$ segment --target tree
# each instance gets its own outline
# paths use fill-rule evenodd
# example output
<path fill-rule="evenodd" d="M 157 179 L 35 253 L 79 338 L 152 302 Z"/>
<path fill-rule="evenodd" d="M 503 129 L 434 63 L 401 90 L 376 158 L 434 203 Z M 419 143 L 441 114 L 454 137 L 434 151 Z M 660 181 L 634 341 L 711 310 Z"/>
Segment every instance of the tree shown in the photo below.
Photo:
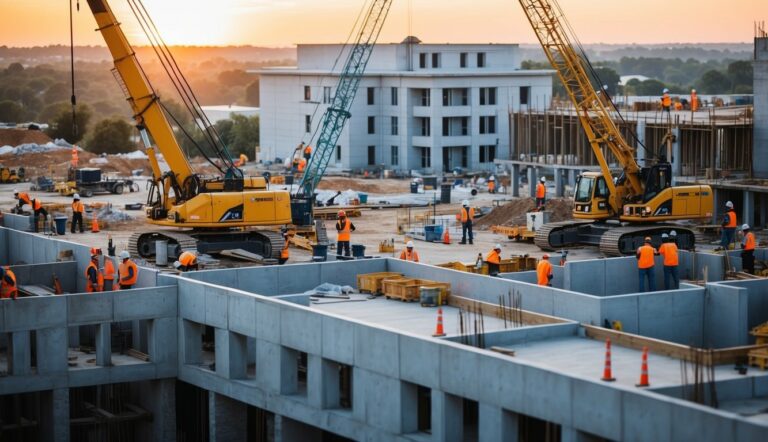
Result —
<path fill-rule="evenodd" d="M 0 102 L 0 122 L 17 123 L 22 122 L 25 118 L 25 111 L 22 106 L 17 103 L 9 100 L 5 100 Z"/>
<path fill-rule="evenodd" d="M 55 102 L 69 100 L 71 96 L 71 86 L 65 83 L 60 82 L 52 85 L 48 88 L 44 94 L 44 101 L 49 104 Z"/>
<path fill-rule="evenodd" d="M 135 150 L 135 146 L 131 139 L 131 135 L 132 127 L 124 120 L 120 118 L 113 118 L 111 119 L 105 119 L 96 124 L 86 143 L 87 150 L 91 152 L 99 154 L 104 153 L 110 154 L 125 153 Z"/>
<path fill-rule="evenodd" d="M 252 106 L 256 106 L 256 107 L 260 106 L 260 100 L 259 79 L 257 79 L 251 83 L 246 87 L 245 94 L 245 100 L 246 104 Z"/>
<path fill-rule="evenodd" d="M 76 131 L 73 122 L 71 109 L 65 109 L 59 112 L 53 120 L 50 127 L 46 132 L 51 138 L 58 139 L 63 139 L 72 144 L 76 143 L 83 139 L 87 130 L 87 126 L 91 117 L 91 112 L 89 107 L 85 105 L 77 105 L 76 110 Z"/>
<path fill-rule="evenodd" d="M 249 84 L 253 79 L 253 74 L 250 74 L 243 70 L 236 69 L 221 72 L 218 76 L 218 80 L 221 85 L 228 86 L 233 86 L 237 85 L 244 86 Z"/>
<path fill-rule="evenodd" d="M 52 124 L 54 120 L 58 115 L 67 110 L 71 110 L 71 104 L 67 102 L 62 101 L 60 102 L 52 103 L 44 106 L 37 116 L 36 121 L 43 123 L 47 123 Z"/>
<path fill-rule="evenodd" d="M 16 75 L 24 72 L 24 68 L 22 64 L 15 62 L 16 63 L 11 63 L 6 69 L 6 73 L 12 75 Z"/>
<path fill-rule="evenodd" d="M 731 92 L 731 83 L 728 77 L 720 71 L 715 70 L 711 70 L 704 73 L 704 74 L 698 81 L 696 85 L 697 92 L 704 94 L 721 94 Z"/>
<path fill-rule="evenodd" d="M 233 124 L 231 131 L 231 139 L 228 145 L 228 149 L 233 156 L 238 156 L 242 153 L 252 157 L 255 146 L 258 144 L 259 136 L 259 118 L 255 116 L 251 117 L 247 117 L 242 115 L 232 114 L 231 119 Z"/>
<path fill-rule="evenodd" d="M 753 66 L 751 61 L 736 61 L 729 64 L 727 68 L 727 72 L 733 88 L 733 92 L 742 93 L 752 93 L 753 81 Z M 741 92 L 737 92 L 738 88 Z"/>
<path fill-rule="evenodd" d="M 607 67 L 596 67 L 594 70 L 596 75 L 599 79 L 601 84 L 598 84 L 598 80 L 593 76 L 591 79 L 592 84 L 596 91 L 602 90 L 603 86 L 608 86 L 607 90 L 611 97 L 615 96 L 617 93 L 620 77 L 614 69 Z"/>
<path fill-rule="evenodd" d="M 635 87 L 635 91 L 636 95 L 641 96 L 660 96 L 663 92 L 664 87 L 665 89 L 665 84 L 658 80 L 653 79 L 649 79 L 638 83 Z"/>

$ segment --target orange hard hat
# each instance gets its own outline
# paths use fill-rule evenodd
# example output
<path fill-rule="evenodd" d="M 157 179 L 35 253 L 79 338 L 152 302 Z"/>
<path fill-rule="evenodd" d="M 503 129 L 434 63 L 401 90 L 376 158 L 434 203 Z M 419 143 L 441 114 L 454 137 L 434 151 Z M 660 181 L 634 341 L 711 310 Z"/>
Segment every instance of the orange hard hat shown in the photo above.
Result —
<path fill-rule="evenodd" d="M 345 211 L 343 210 L 339 210 L 338 215 L 338 217 L 345 217 L 346 215 Z"/>
<path fill-rule="evenodd" d="M 545 254 L 541 257 L 544 259 L 549 259 L 549 255 L 547 254 Z"/>
<path fill-rule="evenodd" d="M 99 255 L 102 253 L 100 248 L 94 247 L 93 246 L 90 250 L 90 254 L 93 256 L 94 255 Z"/>

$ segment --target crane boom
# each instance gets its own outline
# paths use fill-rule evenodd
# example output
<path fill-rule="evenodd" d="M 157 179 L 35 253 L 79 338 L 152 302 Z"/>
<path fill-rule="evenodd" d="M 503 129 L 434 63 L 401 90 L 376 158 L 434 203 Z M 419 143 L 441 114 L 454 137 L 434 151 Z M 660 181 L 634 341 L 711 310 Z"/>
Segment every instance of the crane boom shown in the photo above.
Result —
<path fill-rule="evenodd" d="M 336 147 L 337 142 L 346 123 L 350 116 L 350 109 L 354 100 L 358 87 L 386 18 L 391 5 L 391 0 L 373 0 L 361 27 L 355 43 L 349 53 L 340 75 L 335 94 L 330 105 L 325 112 L 322 118 L 322 124 L 314 154 L 311 158 L 302 177 L 297 191 L 306 197 L 311 197 L 325 172 Z"/>

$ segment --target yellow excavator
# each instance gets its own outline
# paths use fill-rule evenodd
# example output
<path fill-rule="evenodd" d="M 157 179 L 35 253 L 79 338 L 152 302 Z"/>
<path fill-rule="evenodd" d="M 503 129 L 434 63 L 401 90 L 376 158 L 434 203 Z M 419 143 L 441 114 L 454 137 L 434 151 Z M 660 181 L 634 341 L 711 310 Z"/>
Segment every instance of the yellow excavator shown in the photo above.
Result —
<path fill-rule="evenodd" d="M 245 177 L 219 139 L 214 126 L 207 120 L 178 66 L 140 1 L 128 1 L 131 7 L 184 102 L 197 121 L 202 121 L 204 135 L 209 142 L 208 148 L 199 150 L 221 174 L 212 176 L 195 173 L 176 137 L 168 118 L 176 119 L 163 105 L 145 74 L 116 18 L 106 0 L 88 0 L 88 4 L 114 61 L 113 73 L 124 93 L 134 115 L 134 119 L 151 164 L 152 176 L 146 211 L 148 222 L 157 226 L 187 229 L 182 231 L 169 229 L 135 233 L 129 240 L 129 253 L 150 259 L 154 257 L 157 242 L 162 240 L 176 246 L 176 255 L 183 250 L 198 250 L 205 253 L 228 249 L 241 248 L 268 258 L 278 258 L 284 244 L 280 233 L 269 230 L 251 229 L 258 226 L 273 226 L 291 223 L 291 197 L 287 190 L 270 190 L 265 177 Z M 169 170 L 162 170 L 156 148 L 162 156 Z"/>
<path fill-rule="evenodd" d="M 707 185 L 672 186 L 672 166 L 662 154 L 647 167 L 639 167 L 635 155 L 635 148 L 628 143 L 618 129 L 606 105 L 616 110 L 611 101 L 600 98 L 591 82 L 589 73 L 594 71 L 577 39 L 569 33 L 570 28 L 557 0 L 519 0 L 522 7 L 548 59 L 568 93 L 600 167 L 600 171 L 583 173 L 578 179 L 575 190 L 573 221 L 545 224 L 536 232 L 535 243 L 543 250 L 553 250 L 580 244 L 598 246 L 603 253 L 610 256 L 633 254 L 647 236 L 653 237 L 658 244 L 661 234 L 676 230 L 679 248 L 692 249 L 695 245 L 694 232 L 679 225 L 659 224 L 672 221 L 705 219 L 713 217 L 713 191 Z M 622 169 L 620 176 L 613 176 L 604 152 L 611 152 Z"/>

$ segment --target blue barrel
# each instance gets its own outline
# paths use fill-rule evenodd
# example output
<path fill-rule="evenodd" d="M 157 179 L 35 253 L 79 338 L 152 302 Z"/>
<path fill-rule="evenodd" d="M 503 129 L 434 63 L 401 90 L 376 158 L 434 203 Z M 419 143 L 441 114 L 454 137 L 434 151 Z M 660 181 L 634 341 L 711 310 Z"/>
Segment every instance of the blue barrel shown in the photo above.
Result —
<path fill-rule="evenodd" d="M 65 235 L 66 233 L 66 227 L 67 219 L 69 219 L 65 216 L 57 216 L 54 218 L 57 234 L 60 235 Z"/>
<path fill-rule="evenodd" d="M 419 193 L 418 192 L 419 185 L 418 182 L 411 182 L 410 185 L 410 193 L 415 194 Z"/>
<path fill-rule="evenodd" d="M 351 248 L 352 248 L 352 253 L 353 257 L 357 258 L 361 258 L 365 256 L 365 245 L 359 244 L 353 244 Z"/>
<path fill-rule="evenodd" d="M 360 204 L 367 204 L 368 195 L 366 193 L 362 193 L 358 192 L 358 196 L 360 201 Z"/>
<path fill-rule="evenodd" d="M 316 244 L 312 245 L 313 257 L 313 261 L 318 262 L 323 262 L 327 260 L 328 245 L 324 244 Z"/>

